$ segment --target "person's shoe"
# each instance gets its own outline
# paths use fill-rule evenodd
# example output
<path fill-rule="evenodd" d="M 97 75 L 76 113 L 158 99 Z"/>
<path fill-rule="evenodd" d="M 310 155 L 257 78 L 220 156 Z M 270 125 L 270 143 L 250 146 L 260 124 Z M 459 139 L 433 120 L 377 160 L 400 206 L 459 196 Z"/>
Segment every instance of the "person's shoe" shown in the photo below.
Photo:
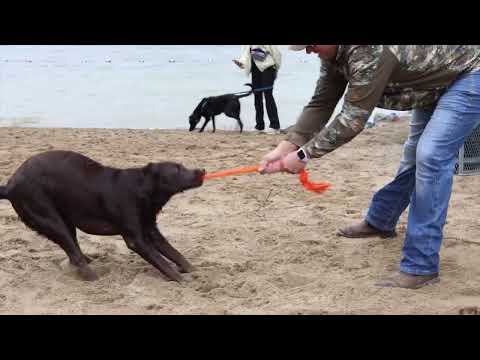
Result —
<path fill-rule="evenodd" d="M 363 219 L 360 223 L 341 228 L 338 230 L 337 235 L 349 238 L 364 238 L 378 236 L 382 238 L 389 238 L 394 237 L 397 235 L 394 230 L 390 231 L 385 231 L 379 230 L 371 226 Z"/>
<path fill-rule="evenodd" d="M 258 125 L 255 125 L 254 130 L 255 133 L 260 134 L 264 134 L 265 132 L 264 128 L 260 129 L 259 130 Z"/>
<path fill-rule="evenodd" d="M 276 135 L 280 134 L 280 129 L 278 129 L 268 128 L 266 131 L 267 134 L 271 134 Z"/>
<path fill-rule="evenodd" d="M 381 280 L 374 285 L 381 287 L 391 287 L 411 289 L 416 289 L 439 282 L 440 280 L 438 273 L 430 275 L 416 275 L 400 272 L 390 277 Z"/>

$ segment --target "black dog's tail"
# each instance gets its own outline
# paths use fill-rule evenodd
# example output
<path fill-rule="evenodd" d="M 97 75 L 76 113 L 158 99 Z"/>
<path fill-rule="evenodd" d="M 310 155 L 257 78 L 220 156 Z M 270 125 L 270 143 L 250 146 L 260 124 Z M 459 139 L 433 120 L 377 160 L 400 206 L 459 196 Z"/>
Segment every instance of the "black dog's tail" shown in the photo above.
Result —
<path fill-rule="evenodd" d="M 0 186 L 0 199 L 8 199 L 7 195 L 7 191 L 6 186 Z"/>
<path fill-rule="evenodd" d="M 243 95 L 236 95 L 236 94 L 234 95 L 238 98 L 237 99 L 249 96 L 253 93 L 254 89 L 253 90 L 253 86 L 251 83 L 247 83 L 243 85 L 250 87 L 251 90 L 242 94 Z"/>

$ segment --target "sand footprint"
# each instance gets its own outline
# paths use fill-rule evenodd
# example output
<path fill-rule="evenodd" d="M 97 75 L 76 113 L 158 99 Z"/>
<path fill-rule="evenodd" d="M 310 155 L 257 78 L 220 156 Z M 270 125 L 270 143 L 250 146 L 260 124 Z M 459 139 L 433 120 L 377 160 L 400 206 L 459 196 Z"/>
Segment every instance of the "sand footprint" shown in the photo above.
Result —
<path fill-rule="evenodd" d="M 71 264 L 68 258 L 67 258 L 56 264 L 60 269 L 64 275 L 74 279 L 84 281 L 79 275 L 76 267 Z M 107 275 L 112 271 L 107 266 L 99 264 L 95 264 L 95 261 L 92 261 L 89 265 L 97 275 L 101 279 Z"/>

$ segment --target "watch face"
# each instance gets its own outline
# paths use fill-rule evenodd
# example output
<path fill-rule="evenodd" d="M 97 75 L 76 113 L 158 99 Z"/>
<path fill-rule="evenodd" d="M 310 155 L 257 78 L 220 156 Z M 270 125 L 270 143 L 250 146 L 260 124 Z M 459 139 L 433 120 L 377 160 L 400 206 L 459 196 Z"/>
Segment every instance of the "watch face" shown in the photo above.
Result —
<path fill-rule="evenodd" d="M 305 158 L 305 154 L 303 150 L 301 148 L 297 153 L 298 156 L 300 160 L 303 160 Z"/>

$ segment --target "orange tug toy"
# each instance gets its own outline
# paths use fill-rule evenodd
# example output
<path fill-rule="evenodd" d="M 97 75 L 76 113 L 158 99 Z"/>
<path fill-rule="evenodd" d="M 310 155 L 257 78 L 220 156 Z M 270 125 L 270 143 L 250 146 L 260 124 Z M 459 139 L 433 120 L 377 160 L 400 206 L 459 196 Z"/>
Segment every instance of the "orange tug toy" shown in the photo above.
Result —
<path fill-rule="evenodd" d="M 212 173 L 208 173 L 204 176 L 204 180 L 216 178 L 220 178 L 233 175 L 237 175 L 258 172 L 259 166 L 252 166 L 250 167 L 246 167 L 217 172 Z M 331 184 L 327 182 L 316 183 L 308 181 L 308 173 L 304 168 L 299 174 L 299 179 L 304 188 L 308 190 L 313 192 L 322 193 L 329 188 Z"/>

